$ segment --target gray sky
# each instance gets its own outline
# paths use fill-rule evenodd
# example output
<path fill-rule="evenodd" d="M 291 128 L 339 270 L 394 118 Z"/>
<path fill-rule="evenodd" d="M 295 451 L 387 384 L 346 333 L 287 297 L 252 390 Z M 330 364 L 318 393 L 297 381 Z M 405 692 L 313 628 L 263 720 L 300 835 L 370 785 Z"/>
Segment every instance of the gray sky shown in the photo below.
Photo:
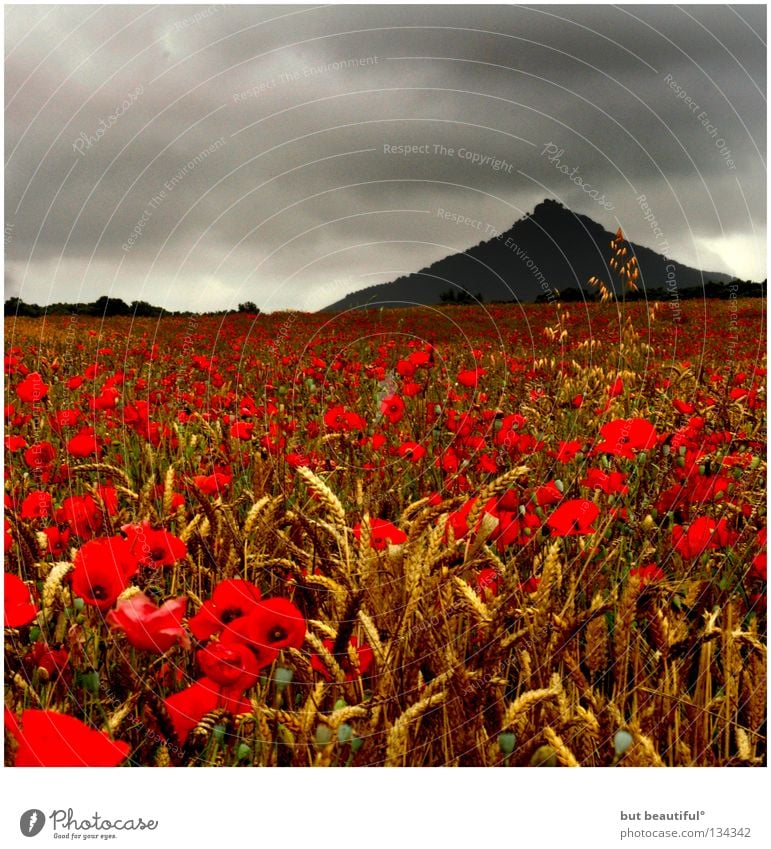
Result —
<path fill-rule="evenodd" d="M 484 239 L 487 228 L 503 231 L 547 196 L 686 264 L 758 280 L 765 278 L 765 7 L 759 6 L 201 6 L 6 6 L 5 17 L 6 293 L 34 303 L 92 300 L 103 293 L 177 309 L 227 309 L 251 299 L 264 309 L 319 309 L 354 290 L 395 278 Z M 407 144 L 420 148 L 406 156 L 393 149 Z M 458 223 L 440 209 L 477 223 Z"/>

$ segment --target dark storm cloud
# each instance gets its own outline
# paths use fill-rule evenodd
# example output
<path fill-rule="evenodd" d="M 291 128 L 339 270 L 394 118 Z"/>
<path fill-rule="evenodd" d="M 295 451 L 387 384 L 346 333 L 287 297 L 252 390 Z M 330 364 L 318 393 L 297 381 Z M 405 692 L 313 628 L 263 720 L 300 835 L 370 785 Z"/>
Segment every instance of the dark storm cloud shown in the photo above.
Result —
<path fill-rule="evenodd" d="M 267 308 L 318 308 L 357 288 L 391 279 L 481 240 L 480 231 L 446 221 L 437 210 L 455 211 L 502 231 L 547 195 L 641 242 L 692 265 L 758 279 L 765 278 L 765 11 L 763 7 L 420 6 L 320 7 L 244 6 L 18 7 L 6 10 L 6 277 L 28 301 L 82 300 L 108 292 L 128 300 L 142 298 L 174 308 L 227 308 L 248 298 Z"/>

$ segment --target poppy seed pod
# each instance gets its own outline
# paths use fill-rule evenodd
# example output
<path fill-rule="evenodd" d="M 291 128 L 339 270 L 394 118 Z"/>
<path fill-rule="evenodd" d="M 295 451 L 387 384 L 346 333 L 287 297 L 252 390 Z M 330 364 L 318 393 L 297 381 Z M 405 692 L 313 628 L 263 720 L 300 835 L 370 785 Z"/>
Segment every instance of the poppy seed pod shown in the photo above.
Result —
<path fill-rule="evenodd" d="M 616 756 L 620 757 L 632 746 L 633 738 L 631 734 L 627 731 L 622 729 L 616 732 L 614 736 L 614 748 Z"/>

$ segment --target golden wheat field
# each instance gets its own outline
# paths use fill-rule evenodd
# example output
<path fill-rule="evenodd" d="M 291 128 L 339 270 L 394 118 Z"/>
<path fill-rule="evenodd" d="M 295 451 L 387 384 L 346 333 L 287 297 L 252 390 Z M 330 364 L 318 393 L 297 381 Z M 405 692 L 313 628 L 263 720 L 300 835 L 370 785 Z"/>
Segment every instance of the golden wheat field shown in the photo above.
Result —
<path fill-rule="evenodd" d="M 102 320 L 77 316 L 6 320 L 5 539 L 5 764 L 57 766 L 498 766 L 502 767 L 757 766 L 766 764 L 766 476 L 765 313 L 760 300 L 703 302 L 500 305 L 358 312 L 336 316 L 296 313 Z"/>

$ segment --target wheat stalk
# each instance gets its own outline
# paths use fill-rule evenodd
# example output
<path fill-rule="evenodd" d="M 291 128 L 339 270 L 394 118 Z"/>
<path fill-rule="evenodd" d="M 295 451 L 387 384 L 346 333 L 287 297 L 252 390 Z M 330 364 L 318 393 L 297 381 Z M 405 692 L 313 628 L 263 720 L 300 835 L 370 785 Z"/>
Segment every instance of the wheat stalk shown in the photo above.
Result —
<path fill-rule="evenodd" d="M 406 756 L 409 736 L 409 726 L 420 718 L 426 713 L 446 701 L 446 692 L 439 692 L 431 695 L 414 704 L 400 715 L 388 733 L 385 765 L 391 767 L 400 765 Z"/>

